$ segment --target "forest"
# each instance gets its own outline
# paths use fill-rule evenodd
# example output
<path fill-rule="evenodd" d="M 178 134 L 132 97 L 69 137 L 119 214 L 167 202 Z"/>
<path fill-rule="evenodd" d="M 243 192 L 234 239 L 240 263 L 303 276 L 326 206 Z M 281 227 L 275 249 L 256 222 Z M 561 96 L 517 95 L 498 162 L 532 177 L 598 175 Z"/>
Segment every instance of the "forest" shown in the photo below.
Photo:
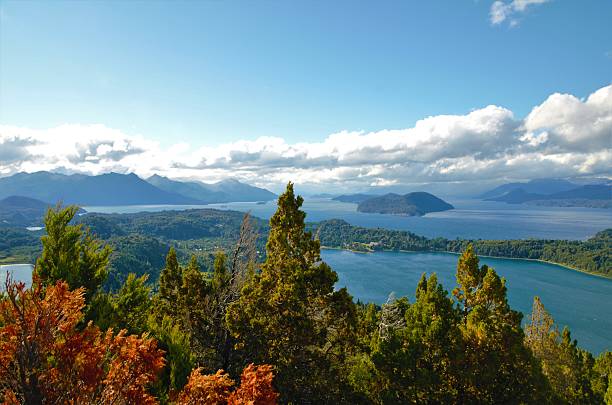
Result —
<path fill-rule="evenodd" d="M 607 229 L 584 241 L 549 240 L 535 239 L 513 240 L 450 240 L 443 238 L 430 239 L 405 231 L 390 230 L 379 228 L 366 228 L 354 226 L 342 220 L 323 221 L 313 228 L 316 235 L 323 246 L 337 248 L 346 248 L 363 251 L 385 250 L 426 251 L 443 251 L 459 253 L 465 250 L 468 245 L 472 245 L 478 255 L 541 260 L 556 263 L 580 270 L 612 278 L 612 229 Z"/>
<path fill-rule="evenodd" d="M 31 286 L 6 279 L 0 301 L 0 397 L 8 404 L 86 403 L 115 404 L 400 404 L 421 403 L 612 404 L 612 352 L 603 352 L 596 358 L 578 346 L 567 328 L 560 331 L 537 296 L 527 317 L 509 307 L 505 282 L 491 267 L 480 265 L 475 244 L 466 244 L 457 262 L 456 285 L 449 294 L 433 275 L 421 275 L 413 303 L 405 297 L 391 298 L 383 305 L 355 302 L 347 289 L 334 289 L 338 276 L 320 257 L 321 243 L 306 224 L 301 199 L 289 183 L 268 226 L 265 257 L 258 253 L 261 230 L 257 221 L 244 215 L 233 243 L 213 255 L 211 268 L 203 267 L 196 256 L 182 258 L 174 247 L 168 247 L 160 276 L 151 282 L 149 274 L 128 274 L 115 291 L 105 290 L 113 248 L 82 224 L 73 222 L 77 207 L 49 209 Z M 176 232 L 208 233 L 225 231 L 205 226 Z M 426 244 L 417 237 L 412 244 Z"/>

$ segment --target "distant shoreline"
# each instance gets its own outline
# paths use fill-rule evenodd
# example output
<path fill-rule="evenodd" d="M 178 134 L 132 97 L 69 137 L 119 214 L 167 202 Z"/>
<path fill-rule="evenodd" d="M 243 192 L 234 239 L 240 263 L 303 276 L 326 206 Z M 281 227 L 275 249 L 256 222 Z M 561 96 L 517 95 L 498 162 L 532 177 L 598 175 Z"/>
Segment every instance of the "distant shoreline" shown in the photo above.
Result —
<path fill-rule="evenodd" d="M 591 272 L 564 264 L 540 259 L 509 257 L 478 254 L 478 257 L 487 258 L 514 260 L 532 261 L 537 262 L 554 265 L 573 271 L 605 279 L 612 280 L 612 276 L 608 276 L 601 274 Z M 391 250 L 387 249 L 364 251 L 335 247 L 321 246 L 321 249 L 330 250 L 338 250 L 349 251 L 355 253 L 360 253 L 364 254 L 380 252 L 389 252 L 412 253 L 441 253 L 452 254 L 458 256 L 462 254 L 458 252 L 427 250 Z"/>

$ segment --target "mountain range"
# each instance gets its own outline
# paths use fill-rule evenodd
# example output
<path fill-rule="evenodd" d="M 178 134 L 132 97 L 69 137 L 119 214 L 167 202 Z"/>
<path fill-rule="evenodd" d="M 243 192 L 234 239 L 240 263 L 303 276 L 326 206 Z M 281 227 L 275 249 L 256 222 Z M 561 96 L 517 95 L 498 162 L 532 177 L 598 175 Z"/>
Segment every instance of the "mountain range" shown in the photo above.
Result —
<path fill-rule="evenodd" d="M 500 197 L 510 192 L 520 189 L 526 193 L 549 194 L 570 190 L 580 186 L 564 179 L 535 179 L 524 183 L 517 182 L 504 184 L 497 187 L 482 194 L 480 198 L 487 200 Z"/>
<path fill-rule="evenodd" d="M 142 205 L 161 204 L 194 205 L 213 203 L 241 201 L 267 201 L 275 198 L 275 194 L 267 190 L 251 186 L 232 179 L 213 184 L 193 182 L 180 182 L 156 175 L 146 180 L 134 174 L 109 173 L 93 176 L 78 174 L 68 175 L 41 171 L 33 173 L 18 173 L 8 177 L 0 178 L 0 199 L 12 196 L 23 196 L 54 204 L 59 201 L 65 204 L 75 204 L 83 206 L 107 205 Z"/>
<path fill-rule="evenodd" d="M 267 190 L 242 183 L 234 179 L 228 179 L 212 184 L 190 181 L 192 182 L 184 182 L 173 180 L 159 175 L 155 175 L 146 179 L 146 181 L 164 191 L 185 196 L 206 203 L 241 202 L 247 202 L 268 201 L 276 198 L 275 194 Z"/>

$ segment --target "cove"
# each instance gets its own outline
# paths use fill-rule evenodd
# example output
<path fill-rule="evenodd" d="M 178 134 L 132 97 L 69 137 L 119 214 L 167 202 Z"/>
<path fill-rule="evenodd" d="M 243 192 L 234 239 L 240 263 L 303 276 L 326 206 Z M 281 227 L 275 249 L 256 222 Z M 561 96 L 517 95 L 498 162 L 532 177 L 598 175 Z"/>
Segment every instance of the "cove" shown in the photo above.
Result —
<path fill-rule="evenodd" d="M 565 324 L 569 327 L 573 338 L 578 340 L 579 345 L 596 355 L 605 350 L 612 350 L 612 280 L 578 272 L 556 265 L 533 261 L 482 257 L 480 263 L 493 267 L 501 277 L 506 278 L 509 302 L 512 308 L 524 313 L 524 323 L 530 313 L 534 295 L 538 295 L 561 329 Z M 347 287 L 354 298 L 366 302 L 384 303 L 391 292 L 398 296 L 407 296 L 413 302 L 415 289 L 422 273 L 429 275 L 435 272 L 439 281 L 450 294 L 456 284 L 455 275 L 458 256 L 450 253 L 416 252 L 388 252 L 358 253 L 349 251 L 324 249 L 321 256 L 339 275 L 338 287 Z"/>

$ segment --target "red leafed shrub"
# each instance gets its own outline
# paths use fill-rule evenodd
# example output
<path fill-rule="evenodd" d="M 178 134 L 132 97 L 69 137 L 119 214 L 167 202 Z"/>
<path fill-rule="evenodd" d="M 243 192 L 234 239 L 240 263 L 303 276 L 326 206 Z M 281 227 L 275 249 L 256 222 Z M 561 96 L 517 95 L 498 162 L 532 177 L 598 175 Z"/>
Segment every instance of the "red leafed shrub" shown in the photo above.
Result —
<path fill-rule="evenodd" d="M 5 293 L 0 299 L 0 397 L 7 403 L 132 403 L 147 404 L 156 403 L 156 399 L 147 392 L 147 386 L 154 380 L 164 364 L 163 351 L 158 349 L 155 340 L 146 336 L 126 336 L 125 331 L 115 334 L 110 330 L 104 333 L 90 323 L 82 329 L 76 328 L 83 317 L 84 289 L 69 290 L 67 283 L 61 282 L 44 288 L 35 278 L 32 288 L 26 289 L 23 283 L 13 283 L 7 280 Z"/>
<path fill-rule="evenodd" d="M 271 365 L 256 366 L 251 364 L 243 370 L 240 386 L 232 392 L 234 382 L 221 370 L 212 375 L 202 375 L 200 369 L 193 370 L 186 385 L 180 393 L 178 399 L 178 404 L 243 405 L 273 405 L 277 403 L 278 394 L 272 384 L 274 376 Z"/>
<path fill-rule="evenodd" d="M 274 376 L 272 366 L 266 365 L 256 366 L 250 363 L 243 371 L 241 377 L 241 385 L 230 395 L 228 403 L 231 405 L 241 405 L 245 404 L 252 405 L 273 405 L 277 403 L 278 395 L 272 384 Z"/>

